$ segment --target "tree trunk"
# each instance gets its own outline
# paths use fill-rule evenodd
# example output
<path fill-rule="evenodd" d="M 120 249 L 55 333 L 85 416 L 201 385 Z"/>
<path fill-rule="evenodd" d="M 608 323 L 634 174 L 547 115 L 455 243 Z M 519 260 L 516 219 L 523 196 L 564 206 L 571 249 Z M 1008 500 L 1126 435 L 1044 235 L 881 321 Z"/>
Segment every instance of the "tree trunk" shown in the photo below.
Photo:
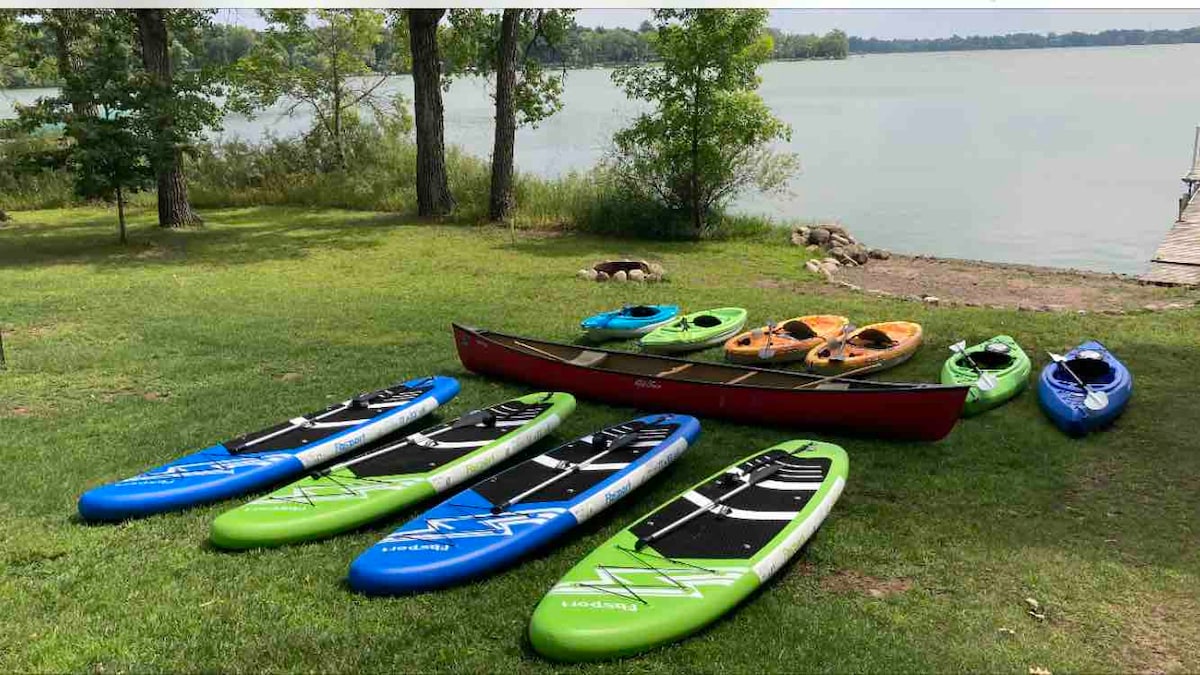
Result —
<path fill-rule="evenodd" d="M 157 9 L 135 9 L 144 66 L 156 91 L 155 101 L 159 109 L 154 112 L 157 150 L 152 158 L 157 180 L 157 201 L 159 226 L 168 228 L 202 224 L 202 219 L 191 209 L 187 186 L 182 169 L 182 153 L 174 136 L 173 120 L 168 108 L 171 104 L 173 75 L 169 51 L 169 38 L 163 10 Z"/>
<path fill-rule="evenodd" d="M 116 197 L 118 210 L 119 228 L 119 241 L 124 246 L 127 242 L 126 227 L 126 223 L 123 192 L 119 185 L 116 190 Z"/>
<path fill-rule="evenodd" d="M 489 216 L 492 221 L 504 220 L 510 213 L 513 206 L 513 176 L 516 117 L 514 95 L 518 54 L 518 40 L 522 9 L 504 9 L 496 65 L 495 125 L 490 192 Z"/>
<path fill-rule="evenodd" d="M 449 214 L 456 205 L 448 185 L 445 163 L 443 107 L 440 82 L 440 59 L 437 42 L 437 25 L 446 9 L 408 9 L 408 16 L 414 87 L 414 99 L 417 152 L 417 185 L 418 213 L 422 216 L 437 216 Z"/>

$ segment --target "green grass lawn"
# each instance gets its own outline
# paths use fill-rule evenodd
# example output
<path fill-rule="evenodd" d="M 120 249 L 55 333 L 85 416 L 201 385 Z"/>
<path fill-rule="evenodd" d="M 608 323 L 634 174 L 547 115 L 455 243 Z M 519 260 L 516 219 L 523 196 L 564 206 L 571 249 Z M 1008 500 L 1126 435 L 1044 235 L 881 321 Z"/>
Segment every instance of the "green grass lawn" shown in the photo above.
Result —
<path fill-rule="evenodd" d="M 526 236 L 513 243 L 506 230 L 416 225 L 376 214 L 278 209 L 209 210 L 204 230 L 169 232 L 150 227 L 151 213 L 136 214 L 128 248 L 117 246 L 111 211 L 79 210 L 16 213 L 17 222 L 0 227 L 0 319 L 10 362 L 0 379 L 0 665 L 4 671 L 349 670 L 539 671 L 553 667 L 530 651 L 524 634 L 533 606 L 560 575 L 598 543 L 683 487 L 752 451 L 788 438 L 818 437 L 842 443 L 851 457 L 850 483 L 822 530 L 776 580 L 725 620 L 687 641 L 636 658 L 580 670 L 681 671 L 1026 672 L 1033 664 L 1058 671 L 1200 670 L 1200 444 L 1195 433 L 1200 405 L 1200 311 L 1108 316 L 928 307 L 831 289 L 805 274 L 799 249 L 766 242 L 642 243 L 569 236 Z M 75 500 L 85 489 L 144 470 L 182 453 L 323 405 L 335 397 L 434 372 L 460 377 L 463 392 L 441 414 L 450 415 L 527 391 L 465 373 L 456 359 L 448 325 L 452 321 L 555 339 L 571 340 L 580 317 L 628 301 L 747 307 L 753 322 L 832 310 L 860 323 L 900 317 L 924 323 L 928 342 L 915 359 L 884 377 L 933 381 L 950 343 L 1010 333 L 1044 364 L 1044 353 L 1098 337 L 1124 359 L 1136 375 L 1136 399 L 1116 427 L 1083 440 L 1067 440 L 1042 416 L 1031 391 L 999 410 L 962 422 L 943 443 L 916 444 L 834 437 L 704 420 L 701 441 L 660 478 L 546 553 L 500 575 L 456 589 L 397 599 L 370 599 L 348 592 L 343 580 L 349 562 L 405 516 L 327 542 L 242 554 L 221 553 L 205 545 L 209 522 L 234 502 L 115 525 L 86 526 L 75 517 Z M 575 269 L 623 253 L 660 259 L 672 280 L 658 286 L 591 284 L 571 278 Z M 634 415 L 634 411 L 583 402 L 555 436 L 559 441 Z M 1044 621 L 1026 614 L 1027 596 L 1045 607 Z"/>

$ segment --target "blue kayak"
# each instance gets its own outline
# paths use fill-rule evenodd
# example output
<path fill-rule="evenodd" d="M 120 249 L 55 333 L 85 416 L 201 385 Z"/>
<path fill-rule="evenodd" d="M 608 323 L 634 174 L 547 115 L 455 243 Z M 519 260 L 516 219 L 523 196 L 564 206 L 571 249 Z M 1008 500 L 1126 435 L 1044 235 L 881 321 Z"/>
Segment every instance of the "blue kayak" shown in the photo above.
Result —
<path fill-rule="evenodd" d="M 700 434 L 700 424 L 693 416 L 665 414 L 638 418 L 587 435 L 524 462 L 455 495 L 412 520 L 360 555 L 349 568 L 349 583 L 355 590 L 374 595 L 410 593 L 451 585 L 507 567 L 600 512 L 661 471 L 687 449 Z"/>
<path fill-rule="evenodd" d="M 590 338 L 597 341 L 612 339 L 630 339 L 642 336 L 669 322 L 679 315 L 680 307 L 676 305 L 627 305 L 620 309 L 593 315 L 583 320 L 580 325 Z"/>
<path fill-rule="evenodd" d="M 1081 436 L 1112 423 L 1124 410 L 1132 394 L 1132 376 L 1128 369 L 1099 342 L 1087 341 L 1065 354 L 1066 365 L 1095 391 L 1104 393 L 1108 398 L 1107 404 L 1101 410 L 1090 410 L 1084 403 L 1086 392 L 1060 364 L 1052 362 L 1043 369 L 1039 378 L 1038 394 L 1040 403 L 1047 416 L 1067 434 Z"/>
<path fill-rule="evenodd" d="M 127 479 L 89 490 L 79 498 L 79 514 L 87 521 L 113 521 L 171 511 L 246 494 L 299 475 L 312 467 L 363 449 L 366 445 L 428 414 L 458 394 L 459 384 L 455 378 L 437 376 L 411 380 L 342 401 L 315 413 L 297 417 L 270 428 L 215 445 Z"/>

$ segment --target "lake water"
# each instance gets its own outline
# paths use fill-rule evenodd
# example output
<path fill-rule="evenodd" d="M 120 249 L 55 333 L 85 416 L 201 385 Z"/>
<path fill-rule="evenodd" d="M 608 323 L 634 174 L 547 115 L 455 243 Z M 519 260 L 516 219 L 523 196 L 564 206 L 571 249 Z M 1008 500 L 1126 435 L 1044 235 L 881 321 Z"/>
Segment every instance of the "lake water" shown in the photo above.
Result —
<path fill-rule="evenodd" d="M 786 148 L 799 154 L 803 168 L 786 195 L 743 196 L 736 209 L 790 219 L 840 219 L 867 243 L 897 251 L 1134 273 L 1141 272 L 1176 214 L 1180 177 L 1188 167 L 1194 125 L 1200 121 L 1200 87 L 1195 87 L 1195 65 L 1200 62 L 1200 45 L 863 56 L 842 61 L 769 63 L 761 69 L 763 98 L 794 130 Z M 608 70 L 570 71 L 566 85 L 564 110 L 535 129 L 520 129 L 515 156 L 519 169 L 549 177 L 592 166 L 606 151 L 611 135 L 639 111 L 639 103 L 628 101 L 610 82 Z M 493 112 L 485 81 L 457 80 L 445 96 L 447 140 L 484 157 L 490 152 Z M 229 118 L 221 134 L 251 139 L 299 132 L 309 127 L 308 117 L 281 118 L 277 109 L 252 119 Z M 0 117 L 8 116 L 12 100 L 30 100 L 44 91 L 0 92 Z M 402 76 L 387 85 L 411 98 L 411 79 Z"/>

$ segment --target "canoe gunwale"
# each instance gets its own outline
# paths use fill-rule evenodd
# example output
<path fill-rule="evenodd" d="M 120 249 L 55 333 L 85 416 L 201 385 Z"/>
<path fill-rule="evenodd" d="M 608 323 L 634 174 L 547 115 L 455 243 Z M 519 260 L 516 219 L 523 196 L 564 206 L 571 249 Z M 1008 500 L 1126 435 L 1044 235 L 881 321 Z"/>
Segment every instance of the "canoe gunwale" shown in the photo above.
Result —
<path fill-rule="evenodd" d="M 452 324 L 459 358 L 465 368 L 478 373 L 537 386 L 569 391 L 579 396 L 606 403 L 648 410 L 670 410 L 701 416 L 730 419 L 746 423 L 830 431 L 852 435 L 930 441 L 943 439 L 955 426 L 970 387 L 962 385 L 886 383 L 840 378 L 820 387 L 795 388 L 822 379 L 815 375 L 724 363 L 700 362 L 666 356 L 628 353 L 520 337 Z M 588 351 L 588 362 L 571 363 L 572 357 Z M 614 369 L 612 360 L 625 361 L 626 369 Z M 638 369 L 628 368 L 630 362 L 638 364 Z"/>

